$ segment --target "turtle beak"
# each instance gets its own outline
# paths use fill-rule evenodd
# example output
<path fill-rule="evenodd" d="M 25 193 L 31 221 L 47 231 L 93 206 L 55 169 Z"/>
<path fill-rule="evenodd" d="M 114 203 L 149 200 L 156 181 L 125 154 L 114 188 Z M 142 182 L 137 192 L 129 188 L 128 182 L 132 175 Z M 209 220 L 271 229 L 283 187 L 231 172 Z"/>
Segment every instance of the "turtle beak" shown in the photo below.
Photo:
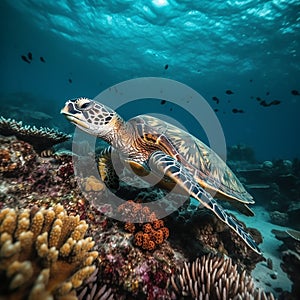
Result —
<path fill-rule="evenodd" d="M 67 103 L 63 109 L 61 109 L 60 113 L 64 115 L 70 122 L 81 127 L 86 128 L 88 129 L 89 127 L 83 119 L 82 121 L 82 114 L 76 113 L 74 113 L 70 112 L 70 108 L 68 104 Z"/>

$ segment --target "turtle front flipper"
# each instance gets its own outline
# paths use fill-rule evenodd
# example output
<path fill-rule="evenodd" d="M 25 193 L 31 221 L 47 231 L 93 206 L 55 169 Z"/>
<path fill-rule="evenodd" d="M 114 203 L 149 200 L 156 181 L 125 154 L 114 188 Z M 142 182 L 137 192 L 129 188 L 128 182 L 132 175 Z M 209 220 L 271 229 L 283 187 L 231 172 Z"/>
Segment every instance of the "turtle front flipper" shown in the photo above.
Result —
<path fill-rule="evenodd" d="M 166 176 L 171 179 L 175 182 L 182 188 L 207 208 L 211 210 L 217 217 L 225 223 L 239 235 L 249 247 L 257 253 L 261 254 L 260 250 L 253 239 L 250 234 L 245 231 L 235 220 L 224 211 L 222 207 L 218 205 L 216 201 L 212 197 L 212 196 L 201 187 L 186 168 L 179 163 L 176 159 L 168 155 L 161 151 L 157 151 L 152 154 L 149 159 L 149 166 L 151 170 L 157 172 Z"/>
<path fill-rule="evenodd" d="M 100 154 L 98 158 L 98 169 L 100 176 L 102 180 L 108 188 L 115 191 L 119 189 L 119 177 L 117 174 L 115 170 L 115 168 L 117 163 L 119 169 L 123 167 L 119 159 L 119 158 L 111 146 L 109 146 L 100 152 Z"/>

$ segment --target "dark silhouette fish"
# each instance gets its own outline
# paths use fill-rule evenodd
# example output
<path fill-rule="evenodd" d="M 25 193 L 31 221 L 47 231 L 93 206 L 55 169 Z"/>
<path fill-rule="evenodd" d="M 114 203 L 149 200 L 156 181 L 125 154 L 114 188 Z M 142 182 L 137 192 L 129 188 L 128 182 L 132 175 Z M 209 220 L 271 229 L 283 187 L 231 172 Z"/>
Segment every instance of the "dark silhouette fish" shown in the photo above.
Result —
<path fill-rule="evenodd" d="M 269 94 L 270 96 L 270 92 L 266 92 L 267 97 Z"/>
<path fill-rule="evenodd" d="M 260 106 L 261 105 L 265 107 L 268 107 L 274 105 L 278 105 L 282 102 L 279 100 L 274 100 L 268 103 L 264 100 L 260 102 Z"/>
<path fill-rule="evenodd" d="M 226 94 L 228 94 L 229 95 L 234 94 L 233 91 L 230 90 L 226 90 Z"/>
<path fill-rule="evenodd" d="M 258 101 L 262 101 L 263 100 L 259 97 L 256 97 L 257 102 Z"/>
<path fill-rule="evenodd" d="M 41 62 L 45 63 L 46 61 L 45 60 L 41 55 L 40 60 Z"/>
<path fill-rule="evenodd" d="M 244 110 L 240 109 L 233 108 L 232 111 L 234 113 L 244 113 Z"/>
<path fill-rule="evenodd" d="M 291 93 L 292 95 L 299 96 L 300 94 L 298 90 L 292 90 Z"/>
<path fill-rule="evenodd" d="M 166 100 L 161 100 L 160 104 L 161 102 L 161 105 L 164 105 L 166 102 Z"/>
<path fill-rule="evenodd" d="M 69 83 L 72 83 L 72 79 L 70 77 L 68 80 Z"/>
<path fill-rule="evenodd" d="M 28 52 L 28 56 L 27 54 L 29 60 L 31 61 L 32 59 L 32 53 L 30 52 Z"/>
<path fill-rule="evenodd" d="M 167 63 L 164 67 L 165 70 L 167 70 L 169 66 Z"/>
<path fill-rule="evenodd" d="M 213 110 L 216 112 L 218 112 L 220 110 L 216 108 L 216 109 Z"/>
<path fill-rule="evenodd" d="M 217 104 L 219 104 L 219 99 L 215 96 L 214 96 L 211 98 L 215 101 L 216 101 Z"/>
<path fill-rule="evenodd" d="M 23 61 L 29 63 L 30 65 L 30 62 L 26 56 L 24 55 L 21 56 L 21 57 Z"/>

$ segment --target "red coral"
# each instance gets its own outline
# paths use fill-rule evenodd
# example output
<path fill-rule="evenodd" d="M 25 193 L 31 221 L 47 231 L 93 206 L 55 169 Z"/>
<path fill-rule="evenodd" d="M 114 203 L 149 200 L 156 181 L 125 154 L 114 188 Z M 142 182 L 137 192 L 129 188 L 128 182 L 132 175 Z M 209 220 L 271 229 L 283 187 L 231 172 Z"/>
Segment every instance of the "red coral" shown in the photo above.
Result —
<path fill-rule="evenodd" d="M 123 204 L 118 207 L 118 212 L 122 214 L 125 219 L 131 219 L 129 218 L 139 219 L 141 222 L 135 225 L 130 222 L 126 222 L 124 227 L 126 231 L 132 233 L 136 232 L 134 236 L 134 244 L 139 247 L 142 247 L 142 249 L 150 251 L 154 250 L 157 246 L 163 243 L 163 241 L 167 239 L 169 235 L 169 231 L 167 227 L 164 227 L 164 222 L 156 217 L 155 213 L 150 211 L 149 207 L 143 206 L 139 203 L 130 200 Z M 144 221 L 147 220 L 147 223 Z"/>

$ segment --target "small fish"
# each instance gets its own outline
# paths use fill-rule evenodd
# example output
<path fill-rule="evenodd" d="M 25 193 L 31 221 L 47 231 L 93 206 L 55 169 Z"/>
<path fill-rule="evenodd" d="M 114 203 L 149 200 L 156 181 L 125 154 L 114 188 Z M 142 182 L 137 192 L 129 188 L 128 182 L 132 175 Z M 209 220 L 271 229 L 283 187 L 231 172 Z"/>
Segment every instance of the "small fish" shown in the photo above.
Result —
<path fill-rule="evenodd" d="M 164 67 L 165 70 L 167 70 L 169 66 L 167 63 Z"/>
<path fill-rule="evenodd" d="M 28 56 L 27 54 L 29 60 L 31 61 L 32 59 L 32 53 L 30 52 L 28 52 Z"/>
<path fill-rule="evenodd" d="M 170 108 L 170 111 L 173 111 L 173 108 Z"/>
<path fill-rule="evenodd" d="M 217 104 L 219 104 L 219 99 L 215 96 L 214 96 L 211 98 L 215 101 L 216 101 Z"/>
<path fill-rule="evenodd" d="M 292 95 L 299 96 L 300 94 L 298 90 L 292 90 L 291 93 Z"/>
<path fill-rule="evenodd" d="M 260 102 L 260 105 L 266 107 L 270 105 L 264 100 Z"/>
<path fill-rule="evenodd" d="M 270 96 L 270 92 L 266 92 L 267 97 L 269 94 Z"/>
<path fill-rule="evenodd" d="M 250 96 L 250 99 L 254 99 L 254 96 Z"/>
<path fill-rule="evenodd" d="M 29 63 L 30 65 L 30 62 L 26 56 L 24 55 L 21 56 L 21 57 L 23 61 Z"/>
<path fill-rule="evenodd" d="M 160 104 L 161 102 L 161 105 L 164 105 L 166 102 L 166 100 L 161 100 Z"/>
<path fill-rule="evenodd" d="M 69 83 L 72 83 L 72 79 L 70 77 L 68 80 Z"/>
<path fill-rule="evenodd" d="M 282 102 L 279 100 L 273 100 L 271 103 L 271 105 L 278 105 Z"/>
<path fill-rule="evenodd" d="M 216 108 L 216 109 L 213 110 L 216 112 L 218 112 L 220 110 Z"/>
<path fill-rule="evenodd" d="M 269 103 L 267 103 L 267 102 L 263 100 L 263 101 L 260 102 L 260 106 L 261 105 L 265 107 L 268 107 L 274 105 L 278 105 L 282 102 L 279 100 L 274 100 Z"/>
<path fill-rule="evenodd" d="M 41 62 L 45 63 L 46 61 L 45 60 L 41 55 L 40 60 Z"/>
<path fill-rule="evenodd" d="M 230 95 L 233 94 L 235 94 L 230 90 L 226 90 L 226 94 Z"/>
<path fill-rule="evenodd" d="M 248 80 L 252 83 L 253 81 L 253 79 Z"/>
<path fill-rule="evenodd" d="M 262 101 L 263 100 L 259 97 L 256 97 L 257 102 L 258 101 Z"/>
<path fill-rule="evenodd" d="M 240 109 L 233 108 L 232 111 L 234 113 L 244 113 L 244 110 Z"/>

